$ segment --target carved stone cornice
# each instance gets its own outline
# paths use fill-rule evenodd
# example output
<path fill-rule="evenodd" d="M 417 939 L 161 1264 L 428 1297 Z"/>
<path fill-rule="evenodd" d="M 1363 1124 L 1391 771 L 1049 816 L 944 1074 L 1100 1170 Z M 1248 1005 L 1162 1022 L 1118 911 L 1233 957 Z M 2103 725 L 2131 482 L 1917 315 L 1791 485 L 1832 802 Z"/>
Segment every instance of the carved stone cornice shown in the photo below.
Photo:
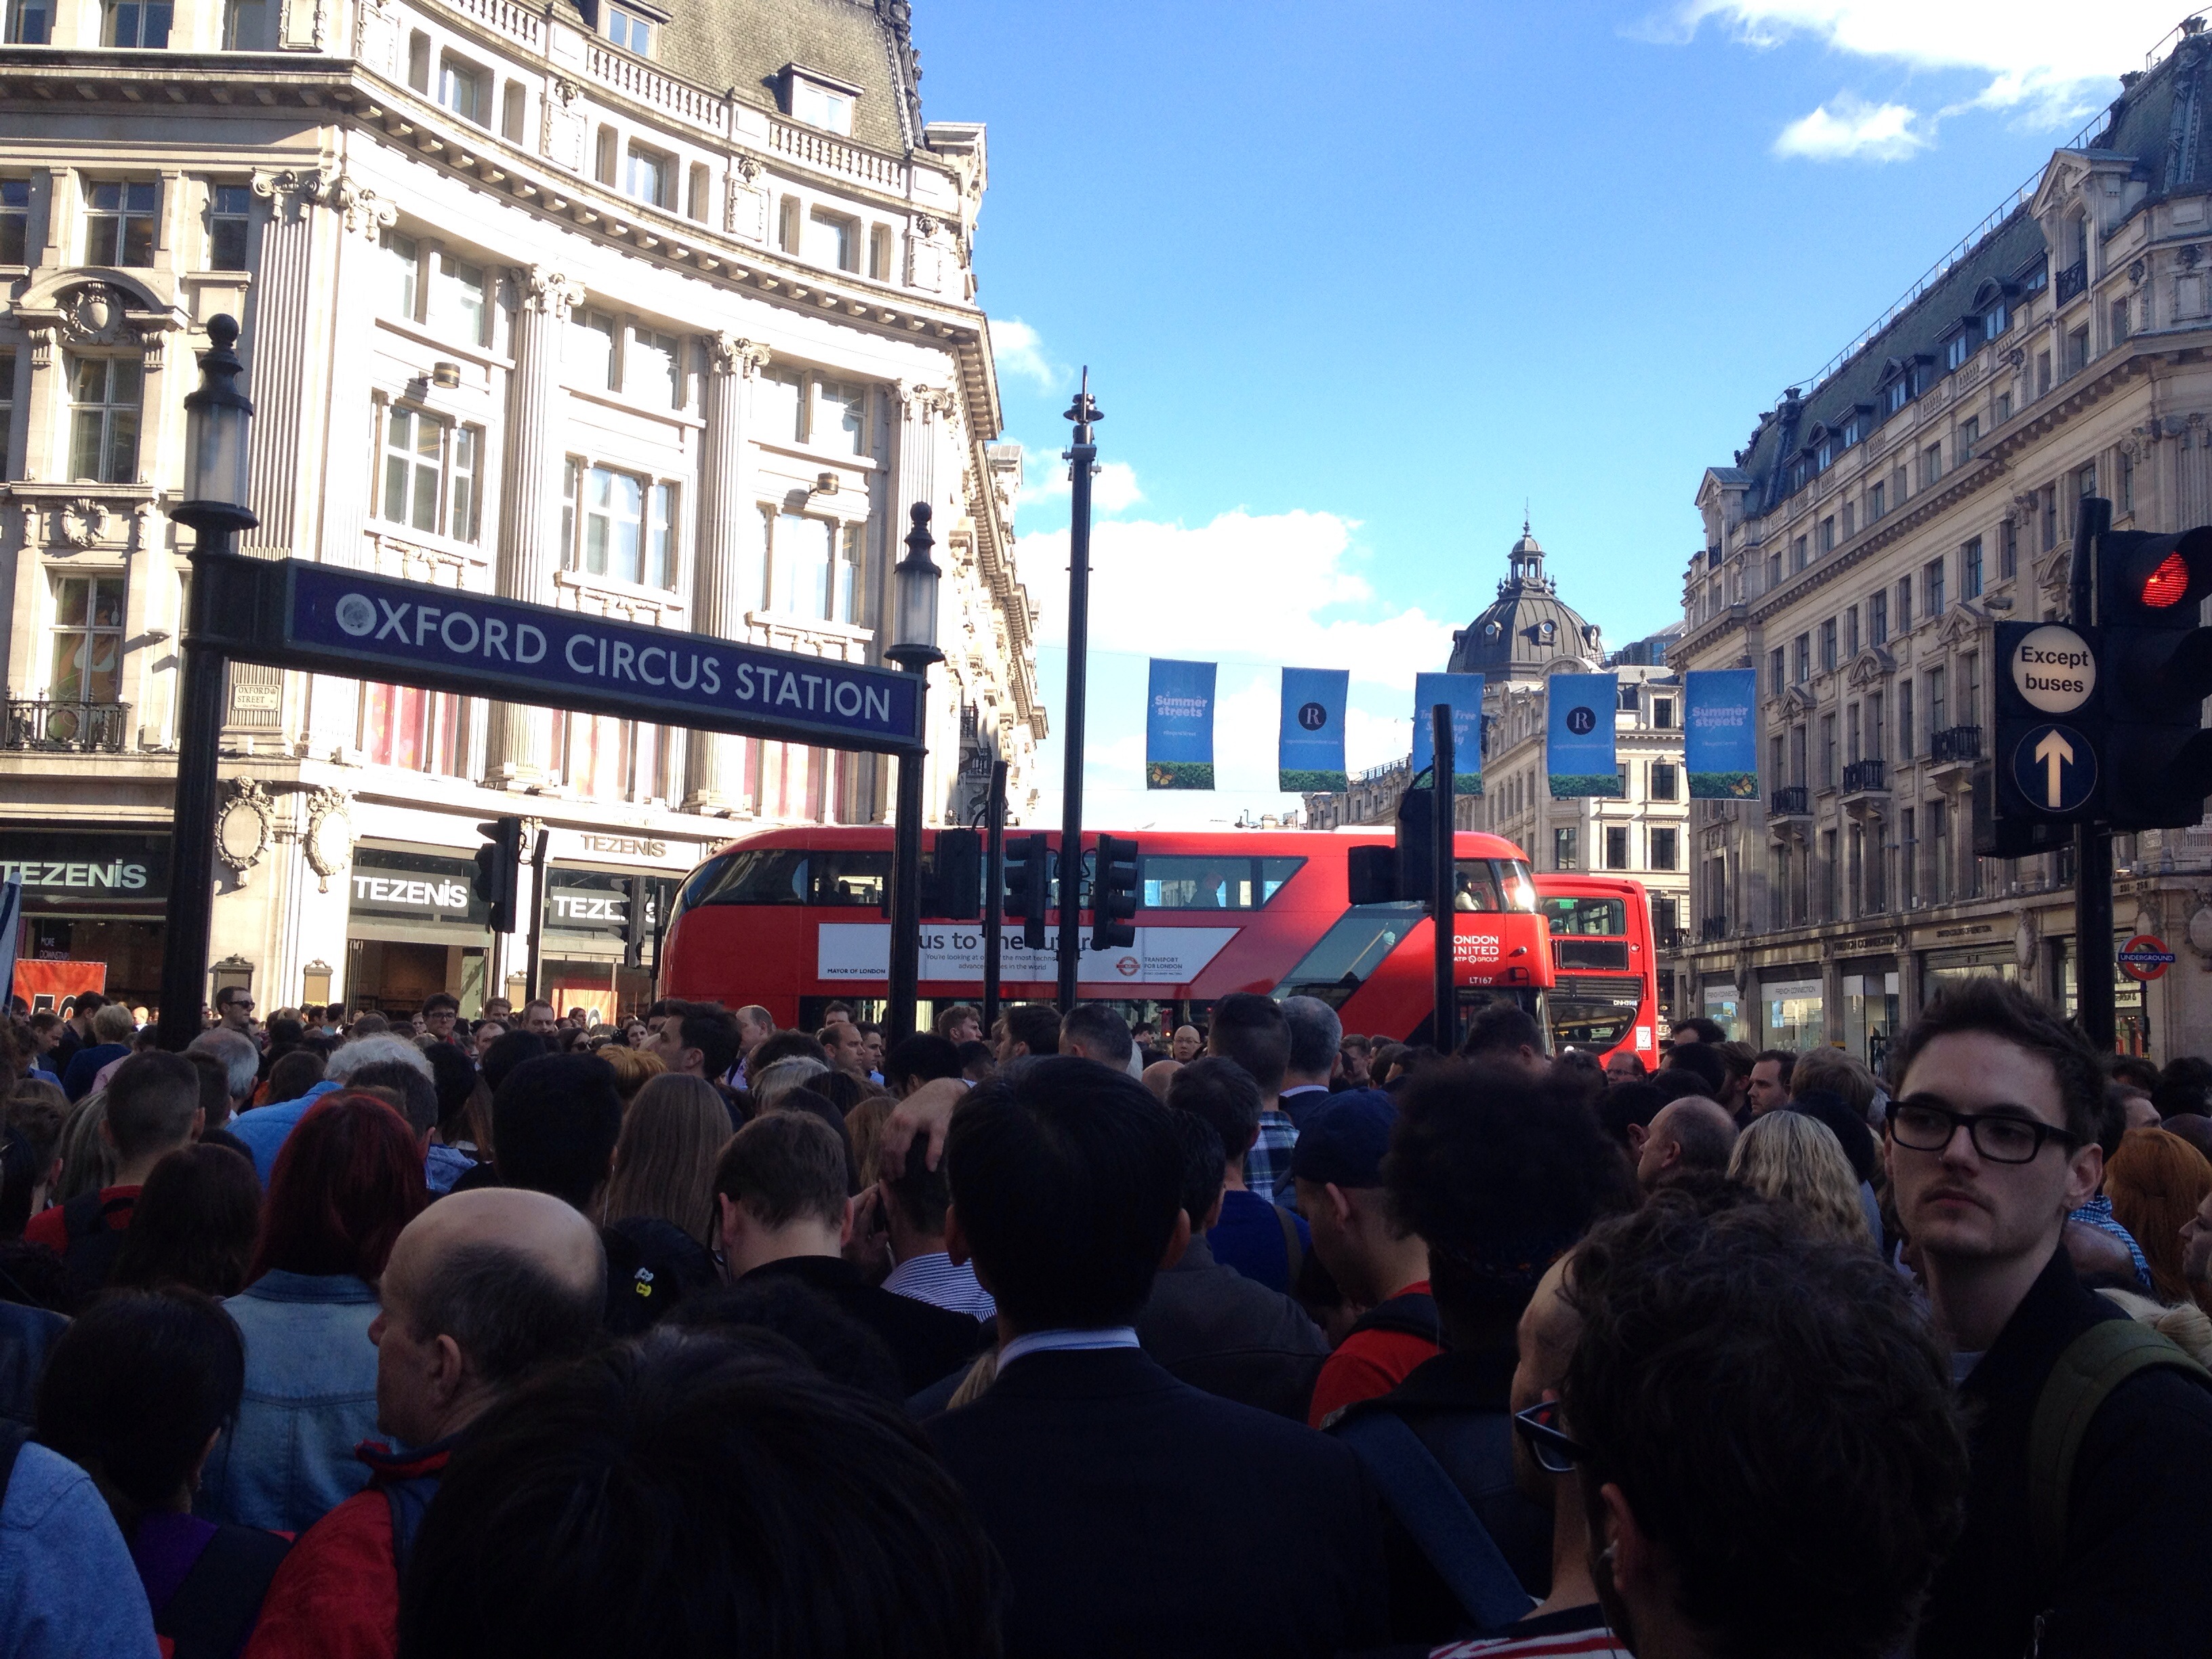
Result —
<path fill-rule="evenodd" d="M 337 214 L 346 231 L 374 239 L 397 221 L 397 204 L 352 179 L 338 168 L 327 167 L 313 171 L 290 169 L 256 173 L 252 180 L 252 192 L 270 201 L 279 216 L 289 210 L 303 215 L 311 206 L 322 205 Z"/>

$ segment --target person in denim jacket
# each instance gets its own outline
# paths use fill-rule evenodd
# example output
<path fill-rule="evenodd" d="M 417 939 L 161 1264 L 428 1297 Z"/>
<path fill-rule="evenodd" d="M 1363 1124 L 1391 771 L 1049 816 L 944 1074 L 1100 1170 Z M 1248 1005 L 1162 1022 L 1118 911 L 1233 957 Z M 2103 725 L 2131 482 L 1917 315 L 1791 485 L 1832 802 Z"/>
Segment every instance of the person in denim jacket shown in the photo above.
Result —
<path fill-rule="evenodd" d="M 375 1096 L 341 1091 L 321 1098 L 301 1120 L 277 1156 L 264 1205 L 263 1234 L 247 1289 L 223 1304 L 244 1336 L 246 1364 L 243 1406 L 210 1458 L 196 1511 L 208 1519 L 297 1534 L 363 1486 L 368 1474 L 353 1449 L 376 1434 L 376 1351 L 367 1333 L 380 1308 L 375 1285 L 398 1233 L 427 1202 L 421 1152 L 406 1120 Z"/>

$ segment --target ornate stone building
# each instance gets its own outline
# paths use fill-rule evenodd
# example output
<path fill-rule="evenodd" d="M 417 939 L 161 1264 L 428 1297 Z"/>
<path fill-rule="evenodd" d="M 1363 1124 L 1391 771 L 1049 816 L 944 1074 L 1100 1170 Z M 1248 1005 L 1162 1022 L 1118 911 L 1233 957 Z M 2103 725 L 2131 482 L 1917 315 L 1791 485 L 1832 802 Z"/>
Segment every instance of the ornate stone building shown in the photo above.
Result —
<path fill-rule="evenodd" d="M 168 519 L 184 471 L 182 407 L 211 315 L 239 317 L 254 403 L 251 554 L 313 559 L 849 660 L 878 660 L 907 503 L 932 503 L 945 581 L 930 715 L 932 816 L 963 816 L 993 756 L 1009 761 L 1016 814 L 1031 800 L 1034 746 L 1045 730 L 1012 524 L 1021 453 L 1006 444 L 972 261 L 988 165 L 981 125 L 924 122 L 905 0 L 779 0 L 670 9 L 662 0 L 67 0 L 9 9 L 0 76 L 0 449 L 8 718 L 0 735 L 0 860 L 29 871 L 24 955 L 105 961 L 110 990 L 147 1001 L 157 982 L 188 534 Z M 709 847 L 756 823 L 877 821 L 890 811 L 889 766 L 873 758 L 240 665 L 229 683 L 214 956 L 268 1008 L 303 1000 L 410 1007 L 441 988 L 473 1000 L 517 982 L 531 940 L 489 936 L 465 881 L 479 820 L 520 812 L 553 830 L 539 949 L 547 988 L 605 1010 L 643 990 L 616 979 L 630 878 L 675 878 Z"/>
<path fill-rule="evenodd" d="M 2113 945 L 2075 939 L 2069 857 L 1978 858 L 1975 830 L 1988 811 L 1994 623 L 2063 615 L 2077 499 L 2105 495 L 2121 529 L 2166 530 L 2212 520 L 2212 133 L 2204 130 L 2212 37 L 2187 24 L 2168 57 L 2124 85 L 2112 109 L 1805 389 L 1792 386 L 1728 465 L 1707 470 L 1697 494 L 1705 538 L 1686 574 L 1680 668 L 1757 668 L 1763 790 L 1757 803 L 1697 803 L 1693 817 L 1696 939 L 1678 960 L 1699 1007 L 1763 1047 L 1838 1043 L 1877 1061 L 1892 1036 L 1947 979 L 1996 972 L 2070 1006 L 2078 951 Z M 2121 980 L 2123 1041 L 2164 1057 L 2212 1044 L 2212 837 L 2202 828 L 2119 838 L 2117 929 L 2160 934 L 2182 959 L 2146 992 Z"/>

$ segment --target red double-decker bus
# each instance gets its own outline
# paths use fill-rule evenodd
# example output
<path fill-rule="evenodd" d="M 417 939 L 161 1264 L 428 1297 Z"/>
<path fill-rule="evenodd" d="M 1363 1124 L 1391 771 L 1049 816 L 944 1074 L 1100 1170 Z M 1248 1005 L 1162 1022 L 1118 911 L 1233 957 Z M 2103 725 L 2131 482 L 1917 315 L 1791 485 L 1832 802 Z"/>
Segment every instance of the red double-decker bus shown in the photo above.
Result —
<path fill-rule="evenodd" d="M 1337 1008 L 1347 1031 L 1425 1042 L 1432 1024 L 1432 933 L 1424 902 L 1350 903 L 1346 858 L 1352 847 L 1389 843 L 1390 832 L 1148 830 L 1140 833 L 1135 945 L 1082 955 L 1080 993 L 1168 1028 L 1202 1014 L 1214 999 L 1237 991 L 1319 996 Z M 661 990 L 666 996 L 764 1006 L 782 1026 L 812 1029 L 831 1000 L 852 1002 L 864 1014 L 887 994 L 890 831 L 885 827 L 811 827 L 767 831 L 736 841 L 691 872 L 682 884 L 662 945 Z M 1493 836 L 1462 832 L 1456 836 L 1459 896 L 1455 915 L 1461 1018 L 1492 1000 L 1511 1000 L 1543 1021 L 1554 970 L 1528 862 L 1517 847 Z M 924 918 L 920 989 L 925 1020 L 939 1005 L 975 1001 L 981 986 L 982 929 L 978 922 Z M 1006 1000 L 1050 1000 L 1055 989 L 1054 924 L 1043 951 L 1025 950 L 1018 922 L 1003 933 L 1002 990 Z M 934 832 L 925 835 L 925 859 L 934 858 Z M 1083 854 L 1086 886 L 1092 848 Z"/>
<path fill-rule="evenodd" d="M 1648 895 L 1642 883 L 1623 877 L 1553 873 L 1535 876 L 1539 909 L 1549 933 L 1553 986 L 1547 1000 L 1549 1030 L 1555 1051 L 1573 1048 L 1606 1059 L 1617 1050 L 1632 1053 L 1649 1067 L 1656 1067 L 1658 994 Z"/>

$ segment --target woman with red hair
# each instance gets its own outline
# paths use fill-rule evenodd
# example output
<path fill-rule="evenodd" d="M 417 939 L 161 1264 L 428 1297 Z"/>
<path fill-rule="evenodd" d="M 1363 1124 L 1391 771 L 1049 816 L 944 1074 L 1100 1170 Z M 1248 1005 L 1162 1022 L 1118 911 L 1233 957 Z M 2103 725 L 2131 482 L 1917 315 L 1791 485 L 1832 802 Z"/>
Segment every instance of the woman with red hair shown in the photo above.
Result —
<path fill-rule="evenodd" d="M 2184 1268 L 2183 1229 L 2212 1191 L 2212 1163 L 2183 1138 L 2162 1128 L 2143 1127 L 2129 1130 L 2105 1168 L 2104 1191 L 2112 1201 L 2113 1217 L 2135 1237 L 2149 1265 L 2156 1296 L 2168 1306 L 2196 1302 Z"/>
<path fill-rule="evenodd" d="M 243 1404 L 209 1461 L 196 1510 L 210 1520 L 297 1534 L 366 1484 L 368 1470 L 353 1457 L 355 1446 L 376 1435 L 377 1351 L 367 1334 L 380 1309 L 376 1285 L 398 1233 L 427 1202 L 421 1147 L 407 1121 L 385 1101 L 365 1092 L 338 1091 L 319 1098 L 288 1136 L 276 1157 L 264 1203 L 260 1241 L 246 1290 L 223 1304 L 245 1338 L 246 1376 Z"/>

